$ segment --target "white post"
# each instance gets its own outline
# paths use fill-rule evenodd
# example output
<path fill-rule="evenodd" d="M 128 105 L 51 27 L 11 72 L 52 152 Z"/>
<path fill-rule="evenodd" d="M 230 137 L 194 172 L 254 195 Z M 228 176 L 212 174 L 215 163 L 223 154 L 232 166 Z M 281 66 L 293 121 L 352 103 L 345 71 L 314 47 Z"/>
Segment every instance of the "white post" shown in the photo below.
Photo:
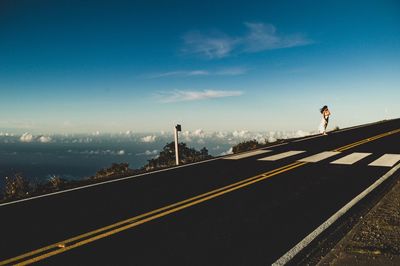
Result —
<path fill-rule="evenodd" d="M 178 131 L 177 127 L 174 128 L 175 144 L 175 153 L 176 161 L 176 165 L 179 165 L 179 158 L 178 143 Z"/>

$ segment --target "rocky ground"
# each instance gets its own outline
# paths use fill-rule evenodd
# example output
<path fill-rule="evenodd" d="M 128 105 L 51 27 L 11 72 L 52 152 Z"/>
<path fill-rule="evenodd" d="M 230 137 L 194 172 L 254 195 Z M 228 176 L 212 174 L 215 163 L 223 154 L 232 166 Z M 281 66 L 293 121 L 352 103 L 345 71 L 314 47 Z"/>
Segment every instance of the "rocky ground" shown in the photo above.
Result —
<path fill-rule="evenodd" d="M 343 239 L 320 261 L 318 265 L 400 265 L 400 180 L 398 180 L 394 186 L 382 199 L 377 205 L 373 207 Z"/>

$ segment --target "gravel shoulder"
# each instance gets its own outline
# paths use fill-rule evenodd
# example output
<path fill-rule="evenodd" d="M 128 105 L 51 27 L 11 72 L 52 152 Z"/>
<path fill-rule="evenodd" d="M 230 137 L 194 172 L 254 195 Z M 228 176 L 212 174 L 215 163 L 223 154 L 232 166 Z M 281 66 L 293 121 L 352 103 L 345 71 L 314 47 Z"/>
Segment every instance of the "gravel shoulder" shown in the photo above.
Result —
<path fill-rule="evenodd" d="M 397 174 L 397 181 L 391 190 L 357 223 L 354 227 L 317 265 L 400 265 L 400 181 Z"/>

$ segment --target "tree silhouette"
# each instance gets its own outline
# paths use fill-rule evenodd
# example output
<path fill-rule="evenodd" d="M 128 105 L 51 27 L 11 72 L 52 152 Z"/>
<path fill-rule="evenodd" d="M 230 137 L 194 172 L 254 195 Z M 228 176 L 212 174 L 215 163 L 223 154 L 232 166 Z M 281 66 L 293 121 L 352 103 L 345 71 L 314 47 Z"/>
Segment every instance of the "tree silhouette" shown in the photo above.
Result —
<path fill-rule="evenodd" d="M 256 149 L 263 146 L 256 140 L 251 140 L 249 141 L 245 141 L 238 144 L 232 147 L 232 149 L 233 153 L 237 153 L 251 150 Z"/>
<path fill-rule="evenodd" d="M 159 156 L 148 161 L 148 164 L 143 167 L 146 170 L 151 170 L 168 167 L 174 166 L 176 162 L 175 159 L 175 146 L 174 141 L 166 144 L 160 152 Z M 208 154 L 208 150 L 204 147 L 199 151 L 195 150 L 194 148 L 190 148 L 184 143 L 178 143 L 179 155 L 179 162 L 182 164 L 191 163 L 203 160 L 212 158 L 212 156 Z"/>
<path fill-rule="evenodd" d="M 135 173 L 135 170 L 129 168 L 129 164 L 127 163 L 114 163 L 108 168 L 104 168 L 98 171 L 95 175 L 90 178 L 93 179 L 98 179 L 103 178 L 118 177 L 132 175 Z"/>
<path fill-rule="evenodd" d="M 23 177 L 20 173 L 18 173 L 11 177 L 5 177 L 4 199 L 8 200 L 17 199 L 25 197 L 30 195 L 31 190 L 30 185 L 28 180 Z"/>

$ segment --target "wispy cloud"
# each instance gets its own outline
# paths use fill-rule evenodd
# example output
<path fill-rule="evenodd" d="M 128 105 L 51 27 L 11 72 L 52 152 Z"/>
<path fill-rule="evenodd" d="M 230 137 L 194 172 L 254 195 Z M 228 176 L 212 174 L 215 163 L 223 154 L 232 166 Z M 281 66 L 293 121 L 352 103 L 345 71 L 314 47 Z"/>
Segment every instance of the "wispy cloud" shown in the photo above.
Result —
<path fill-rule="evenodd" d="M 176 102 L 189 101 L 206 100 L 204 99 L 221 98 L 239 96 L 243 94 L 243 92 L 239 91 L 212 90 L 202 90 L 198 91 L 190 90 L 175 90 L 170 92 L 162 92 L 157 94 L 156 97 L 162 102 L 167 103 Z"/>
<path fill-rule="evenodd" d="M 255 52 L 267 50 L 286 48 L 307 45 L 311 43 L 311 41 L 301 34 L 283 35 L 279 35 L 276 30 L 275 26 L 271 24 L 255 23 L 245 23 L 246 27 L 249 29 L 249 33 L 244 40 L 245 51 L 250 52 Z"/>
<path fill-rule="evenodd" d="M 228 68 L 222 68 L 214 70 L 205 70 L 201 69 L 197 70 L 182 70 L 166 72 L 158 73 L 149 75 L 149 78 L 157 78 L 178 77 L 185 77 L 206 76 L 233 76 L 245 74 L 248 70 L 247 68 L 243 67 L 232 67 Z"/>
<path fill-rule="evenodd" d="M 188 33 L 183 36 L 184 44 L 184 48 L 182 49 L 184 53 L 197 55 L 211 59 L 215 59 L 227 57 L 235 53 L 253 53 L 268 50 L 287 48 L 312 44 L 312 41 L 302 34 L 298 33 L 294 34 L 284 34 L 278 33 L 276 27 L 272 24 L 244 22 L 244 26 L 248 29 L 245 35 L 233 37 L 223 33 L 204 34 L 199 32 L 192 32 Z"/>
<path fill-rule="evenodd" d="M 232 68 L 228 68 L 220 69 L 214 72 L 215 75 L 226 76 L 233 76 L 240 75 L 244 74 L 248 72 L 248 68 L 242 67 L 230 67 Z"/>
<path fill-rule="evenodd" d="M 183 53 L 196 54 L 203 55 L 210 59 L 215 58 L 221 58 L 225 57 L 230 54 L 241 41 L 240 39 L 233 38 L 223 33 L 215 33 L 208 35 L 206 35 L 196 31 L 197 32 L 190 32 L 184 35 L 183 38 L 185 45 L 183 49 Z"/>
<path fill-rule="evenodd" d="M 199 76 L 203 76 L 210 75 L 210 72 L 206 70 L 178 70 L 180 71 L 175 71 L 159 73 L 150 75 L 149 77 L 152 78 L 175 77 L 182 77 Z"/>

